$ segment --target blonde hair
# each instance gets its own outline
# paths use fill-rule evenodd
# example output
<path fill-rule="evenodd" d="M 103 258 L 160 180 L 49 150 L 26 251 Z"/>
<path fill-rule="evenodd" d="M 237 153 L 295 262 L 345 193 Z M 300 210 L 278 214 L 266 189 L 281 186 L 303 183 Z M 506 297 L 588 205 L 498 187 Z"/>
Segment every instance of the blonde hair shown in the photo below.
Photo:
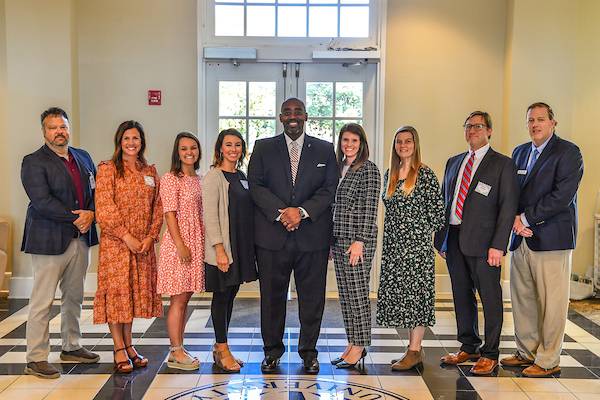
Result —
<path fill-rule="evenodd" d="M 395 149 L 396 140 L 398 135 L 403 132 L 408 132 L 412 135 L 414 143 L 414 151 L 410 161 L 410 168 L 408 174 L 401 187 L 402 193 L 406 196 L 410 195 L 415 188 L 419 170 L 423 165 L 421 161 L 420 144 L 418 133 L 414 127 L 410 126 L 403 126 L 398 128 L 392 141 L 387 189 L 386 193 L 387 197 L 391 197 L 395 192 L 399 181 L 399 177 L 401 162 L 400 158 Z"/>

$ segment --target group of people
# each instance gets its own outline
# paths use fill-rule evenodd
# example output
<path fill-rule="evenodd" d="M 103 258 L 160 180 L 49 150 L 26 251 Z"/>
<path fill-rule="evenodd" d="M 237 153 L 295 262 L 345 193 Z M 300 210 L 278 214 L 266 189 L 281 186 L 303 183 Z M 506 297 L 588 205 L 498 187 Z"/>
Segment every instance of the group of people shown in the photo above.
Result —
<path fill-rule="evenodd" d="M 210 170 L 202 178 L 197 174 L 202 154 L 199 139 L 190 132 L 179 133 L 174 142 L 170 171 L 161 177 L 145 158 L 146 140 L 142 124 L 125 120 L 115 132 L 113 158 L 99 164 L 97 172 L 89 153 L 69 146 L 70 123 L 64 109 L 50 108 L 40 116 L 45 145 L 23 159 L 21 178 L 29 199 L 22 250 L 32 254 L 34 282 L 27 325 L 27 374 L 56 379 L 61 373 L 49 363 L 49 318 L 56 287 L 61 284 L 61 360 L 94 363 L 100 357 L 81 346 L 79 323 L 89 247 L 99 243 L 94 223 L 101 227 L 97 290 L 94 301 L 94 323 L 108 325 L 114 344 L 114 369 L 123 374 L 148 365 L 148 359 L 137 352 L 132 343 L 132 319 L 162 317 L 162 295 L 171 297 L 165 321 L 171 345 L 167 363 L 171 369 L 198 370 L 200 361 L 183 347 L 187 305 L 194 292 L 212 291 L 211 316 L 215 334 L 213 361 L 223 372 L 238 373 L 244 362 L 233 355 L 226 340 L 235 298 L 241 284 L 258 279 L 260 287 L 260 315 L 264 354 L 260 369 L 265 373 L 277 371 L 284 347 L 287 294 L 292 272 L 298 297 L 299 328 L 298 349 L 306 374 L 319 373 L 317 345 L 325 302 L 325 289 L 328 258 L 333 258 L 343 319 L 348 343 L 342 354 L 331 362 L 339 369 L 362 366 L 371 342 L 370 271 L 377 244 L 379 198 L 384 206 L 383 246 L 376 316 L 378 325 L 409 329 L 409 345 L 402 358 L 392 361 L 392 370 L 407 370 L 422 364 L 422 341 L 427 328 L 435 324 L 435 247 L 447 263 L 453 291 L 460 351 L 442 357 L 442 363 L 456 364 L 475 359 L 472 374 L 490 374 L 498 364 L 498 349 L 503 315 L 500 268 L 512 232 L 511 292 L 518 352 L 500 362 L 507 366 L 527 366 L 523 373 L 531 377 L 557 373 L 567 311 L 571 255 L 576 235 L 576 193 L 584 168 L 578 147 L 554 134 L 556 122 L 548 104 L 534 103 L 526 112 L 531 142 L 516 148 L 512 160 L 489 147 L 493 124 L 488 113 L 476 110 L 465 119 L 464 130 L 469 151 L 448 159 L 441 190 L 434 172 L 422 162 L 418 131 L 406 125 L 396 130 L 382 187 L 380 171 L 370 159 L 365 129 L 353 122 L 340 128 L 336 151 L 330 143 L 305 134 L 307 115 L 303 101 L 292 97 L 283 103 L 279 117 L 285 133 L 255 142 L 246 176 L 242 170 L 248 147 L 243 137 L 235 128 L 221 131 L 216 141 Z M 479 337 L 476 292 L 482 300 L 485 322 L 485 345 Z M 153 248 L 160 241 L 158 258 Z M 164 219 L 167 228 L 159 238 Z"/>

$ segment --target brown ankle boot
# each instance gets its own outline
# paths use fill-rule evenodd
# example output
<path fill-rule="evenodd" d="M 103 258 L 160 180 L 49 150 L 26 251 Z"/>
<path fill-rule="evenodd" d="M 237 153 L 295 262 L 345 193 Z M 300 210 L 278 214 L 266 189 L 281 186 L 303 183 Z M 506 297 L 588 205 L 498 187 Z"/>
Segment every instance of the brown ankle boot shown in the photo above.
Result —
<path fill-rule="evenodd" d="M 393 364 L 392 363 L 391 369 L 394 371 L 403 371 L 411 369 L 418 365 L 422 363 L 423 359 L 422 358 L 422 351 L 417 351 L 407 350 L 403 357 Z"/>

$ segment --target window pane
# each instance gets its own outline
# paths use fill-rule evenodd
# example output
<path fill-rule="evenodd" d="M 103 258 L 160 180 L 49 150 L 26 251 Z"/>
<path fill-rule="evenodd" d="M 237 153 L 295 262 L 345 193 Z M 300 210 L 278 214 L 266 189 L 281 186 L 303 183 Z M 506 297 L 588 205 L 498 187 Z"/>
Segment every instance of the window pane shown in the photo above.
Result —
<path fill-rule="evenodd" d="M 309 7 L 309 37 L 337 37 L 337 7 L 332 7 L 322 6 L 320 7 Z"/>
<path fill-rule="evenodd" d="M 369 4 L 369 0 L 340 0 L 340 3 L 343 4 Z"/>
<path fill-rule="evenodd" d="M 219 116 L 246 116 L 246 83 L 242 81 L 219 81 Z"/>
<path fill-rule="evenodd" d="M 244 3 L 244 0 L 217 0 L 214 2 L 219 3 Z"/>
<path fill-rule="evenodd" d="M 337 119 L 335 122 L 335 138 L 336 142 L 339 135 L 341 133 L 340 130 L 345 124 L 350 123 L 356 123 L 362 125 L 362 119 L 345 119 L 341 120 Z"/>
<path fill-rule="evenodd" d="M 369 37 L 369 7 L 340 7 L 340 37 Z"/>
<path fill-rule="evenodd" d="M 333 116 L 333 82 L 306 82 L 306 98 L 307 112 L 310 118 L 311 116 L 318 117 L 324 117 Z"/>
<path fill-rule="evenodd" d="M 309 3 L 312 4 L 336 4 L 339 2 L 336 0 L 309 0 Z"/>
<path fill-rule="evenodd" d="M 219 131 L 221 131 L 225 129 L 233 128 L 238 130 L 243 136 L 245 136 L 246 128 L 245 120 L 243 119 L 219 119 Z"/>
<path fill-rule="evenodd" d="M 278 3 L 281 4 L 306 4 L 306 0 L 279 0 Z"/>
<path fill-rule="evenodd" d="M 333 143 L 333 120 L 318 120 L 309 118 L 307 122 L 307 128 L 306 133 L 312 136 L 314 136 Z"/>
<path fill-rule="evenodd" d="M 275 3 L 275 0 L 247 0 L 247 3 Z"/>
<path fill-rule="evenodd" d="M 275 136 L 276 123 L 275 119 L 254 119 L 249 120 L 248 151 L 251 154 L 255 141 L 258 139 Z"/>
<path fill-rule="evenodd" d="M 275 36 L 275 6 L 247 6 L 247 36 Z"/>
<path fill-rule="evenodd" d="M 236 5 L 215 5 L 215 36 L 244 36 L 244 9 L 243 5 L 238 6 Z"/>
<path fill-rule="evenodd" d="M 281 37 L 306 37 L 306 7 L 280 6 L 278 8 L 278 31 L 277 35 Z"/>
<path fill-rule="evenodd" d="M 362 117 L 363 99 L 363 89 L 362 82 L 336 82 L 336 117 Z"/>
<path fill-rule="evenodd" d="M 275 117 L 276 101 L 276 82 L 249 82 L 249 116 Z"/>

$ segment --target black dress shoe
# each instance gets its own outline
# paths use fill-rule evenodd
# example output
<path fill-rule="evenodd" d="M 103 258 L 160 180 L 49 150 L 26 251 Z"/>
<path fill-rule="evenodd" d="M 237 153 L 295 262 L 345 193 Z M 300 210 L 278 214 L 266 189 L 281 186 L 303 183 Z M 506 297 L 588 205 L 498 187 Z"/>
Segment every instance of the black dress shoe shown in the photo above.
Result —
<path fill-rule="evenodd" d="M 341 357 L 338 357 L 338 358 L 331 360 L 331 364 L 334 365 L 336 365 L 341 362 L 345 360 Z"/>
<path fill-rule="evenodd" d="M 315 356 L 314 358 L 310 358 L 304 359 L 303 364 L 304 369 L 306 373 L 311 374 L 316 374 L 319 372 L 320 368 L 318 360 Z"/>
<path fill-rule="evenodd" d="M 280 360 L 278 357 L 267 355 L 263 360 L 261 364 L 261 371 L 264 372 L 274 372 L 278 368 Z"/>

